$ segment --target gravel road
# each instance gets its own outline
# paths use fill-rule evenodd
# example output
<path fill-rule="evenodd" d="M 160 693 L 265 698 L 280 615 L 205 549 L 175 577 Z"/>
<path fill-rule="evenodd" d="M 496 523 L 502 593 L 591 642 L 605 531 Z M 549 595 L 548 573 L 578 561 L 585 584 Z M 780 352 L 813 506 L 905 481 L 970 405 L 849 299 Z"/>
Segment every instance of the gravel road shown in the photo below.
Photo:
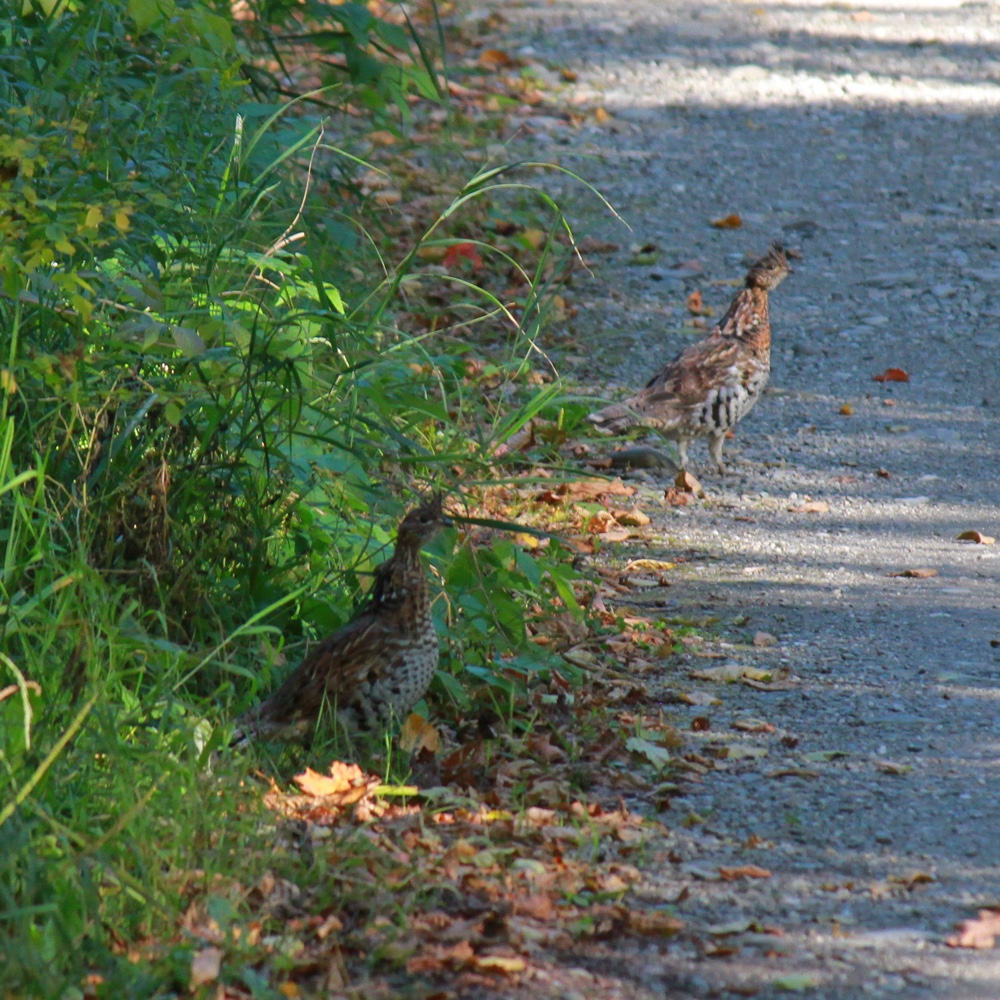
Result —
<path fill-rule="evenodd" d="M 674 831 L 669 852 L 647 859 L 640 898 L 657 907 L 688 891 L 676 912 L 701 936 L 641 945 L 611 941 L 573 956 L 581 979 L 554 995 L 566 997 L 665 996 L 1000 998 L 1000 950 L 958 950 L 943 944 L 955 923 L 1000 900 L 1000 647 L 1000 547 L 957 541 L 963 530 L 1000 534 L 1000 3 L 941 0 L 883 0 L 867 8 L 853 3 L 684 0 L 537 0 L 502 10 L 510 23 L 504 42 L 560 93 L 565 109 L 604 107 L 611 119 L 575 127 L 550 110 L 527 113 L 515 149 L 557 160 L 593 181 L 621 211 L 633 232 L 591 210 L 594 236 L 622 243 L 618 253 L 594 254 L 594 278 L 577 277 L 568 299 L 580 311 L 552 351 L 560 370 L 609 400 L 640 384 L 693 337 L 684 295 L 698 287 L 719 315 L 734 292 L 728 284 L 776 238 L 803 251 L 795 273 L 772 295 L 772 388 L 726 446 L 731 470 L 724 480 L 711 469 L 703 443 L 690 450 L 709 499 L 681 509 L 662 504 L 662 484 L 648 472 L 636 477 L 655 529 L 646 554 L 688 559 L 646 601 L 679 618 L 719 617 L 724 639 L 691 651 L 691 667 L 748 664 L 789 673 L 779 690 L 690 680 L 685 671 L 658 679 L 663 691 L 709 691 L 721 704 L 666 709 L 712 719 L 705 750 L 727 743 L 753 755 L 726 761 L 662 816 Z M 774 873 L 769 879 L 719 881 L 718 865 L 758 864 Z M 872 381 L 890 366 L 911 373 L 906 384 Z M 743 227 L 717 230 L 709 221 L 735 212 Z M 759 630 L 777 639 L 770 647 L 746 643 Z M 937 575 L 909 579 L 889 574 L 931 568 Z M 827 512 L 796 511 L 810 501 L 826 501 Z M 673 265 L 694 259 L 704 268 L 699 275 Z M 655 244 L 638 265 L 629 261 L 643 244 Z M 561 84 L 563 67 L 579 77 Z"/>

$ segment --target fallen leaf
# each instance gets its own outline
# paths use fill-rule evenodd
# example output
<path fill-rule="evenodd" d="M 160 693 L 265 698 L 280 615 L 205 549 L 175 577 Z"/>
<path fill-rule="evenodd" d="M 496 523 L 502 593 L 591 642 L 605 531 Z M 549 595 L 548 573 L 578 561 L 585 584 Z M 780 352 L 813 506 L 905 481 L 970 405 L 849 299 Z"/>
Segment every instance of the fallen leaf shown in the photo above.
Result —
<path fill-rule="evenodd" d="M 599 124 L 604 124 L 608 122 L 612 119 L 612 115 L 607 110 L 602 107 L 599 107 L 595 110 L 594 115 L 595 121 Z"/>
<path fill-rule="evenodd" d="M 590 236 L 585 236 L 579 243 L 577 248 L 582 253 L 612 253 L 617 252 L 620 248 L 619 244 L 611 241 L 603 240 Z"/>
<path fill-rule="evenodd" d="M 768 750 L 763 747 L 756 747 L 737 744 L 725 748 L 725 752 L 724 759 L 730 760 L 759 759 L 768 756 Z"/>
<path fill-rule="evenodd" d="M 751 733 L 773 733 L 777 730 L 774 724 L 758 719 L 744 719 L 732 721 L 731 728 L 736 730 Z"/>
<path fill-rule="evenodd" d="M 671 756 L 668 750 L 650 741 L 640 737 L 631 737 L 626 742 L 626 749 L 643 756 L 659 770 L 671 761 Z"/>
<path fill-rule="evenodd" d="M 685 470 L 680 470 L 675 479 L 675 486 L 678 490 L 700 497 L 705 496 L 704 491 L 699 481 L 689 472 Z"/>
<path fill-rule="evenodd" d="M 798 506 L 791 506 L 787 508 L 790 512 L 799 513 L 828 513 L 830 509 L 828 501 L 808 501 Z"/>
<path fill-rule="evenodd" d="M 564 68 L 560 70 L 560 75 L 563 81 L 571 83 L 578 81 L 578 73 L 568 68 Z"/>
<path fill-rule="evenodd" d="M 330 775 L 321 774 L 308 767 L 303 773 L 293 778 L 306 795 L 318 798 L 333 799 L 335 805 L 348 805 L 360 800 L 373 788 L 380 784 L 379 779 L 368 775 L 357 765 L 335 761 L 330 764 Z"/>
<path fill-rule="evenodd" d="M 987 949 L 995 947 L 996 936 L 1000 936 L 1000 909 L 986 909 L 980 910 L 977 918 L 963 921 L 955 926 L 958 933 L 946 939 L 946 944 L 950 947 L 977 949 Z"/>
<path fill-rule="evenodd" d="M 298 985 L 292 981 L 285 981 L 278 985 L 278 992 L 283 996 L 289 998 L 289 1000 L 296 1000 L 301 994 Z"/>
<path fill-rule="evenodd" d="M 641 558 L 639 559 L 631 560 L 624 568 L 623 572 L 627 574 L 639 570 L 658 572 L 676 569 L 675 563 L 651 558 Z"/>
<path fill-rule="evenodd" d="M 983 545 L 991 545 L 995 544 L 996 539 L 991 536 L 985 535 L 976 530 L 968 530 L 961 533 L 957 536 L 957 540 L 968 541 Z"/>
<path fill-rule="evenodd" d="M 908 889 L 912 890 L 915 886 L 923 884 L 930 884 L 936 882 L 935 876 L 929 872 L 921 871 L 915 871 L 905 875 L 889 875 L 889 881 L 904 886 Z"/>
<path fill-rule="evenodd" d="M 419 714 L 411 713 L 401 727 L 399 742 L 401 749 L 407 752 L 418 752 L 426 750 L 433 754 L 437 754 L 441 747 L 441 738 L 437 729 Z"/>
<path fill-rule="evenodd" d="M 914 568 L 888 573 L 888 577 L 905 578 L 912 578 L 921 579 L 930 578 L 938 575 L 938 570 L 931 568 Z"/>
<path fill-rule="evenodd" d="M 904 776 L 912 770 L 912 766 L 887 760 L 879 760 L 875 762 L 876 769 L 882 773 L 897 776 Z"/>
<path fill-rule="evenodd" d="M 901 368 L 888 368 L 884 373 L 873 376 L 873 380 L 881 383 L 890 382 L 909 382 L 909 374 Z"/>
<path fill-rule="evenodd" d="M 721 700 L 716 696 L 706 691 L 692 691 L 690 692 L 682 692 L 677 695 L 677 700 L 686 704 L 699 707 L 714 706 L 722 704 Z"/>
<path fill-rule="evenodd" d="M 628 510 L 614 510 L 612 513 L 618 523 L 624 526 L 628 526 L 637 527 L 649 525 L 652 520 L 636 506 Z"/>
<path fill-rule="evenodd" d="M 552 764 L 565 759 L 564 751 L 551 743 L 551 735 L 547 733 L 537 733 L 528 739 L 527 745 L 532 754 L 548 764 Z"/>
<path fill-rule="evenodd" d="M 535 499 L 552 504 L 560 504 L 571 502 L 596 500 L 605 496 L 632 496 L 636 491 L 635 487 L 625 485 L 619 477 L 613 480 L 599 479 L 580 479 L 548 489 L 537 495 Z"/>
<path fill-rule="evenodd" d="M 726 216 L 712 220 L 710 224 L 715 228 L 726 229 L 736 229 L 742 226 L 742 219 L 740 215 L 733 213 Z"/>
<path fill-rule="evenodd" d="M 487 972 L 499 972 L 509 975 L 523 972 L 528 966 L 522 958 L 492 955 L 488 956 L 476 957 L 473 964 L 477 970 Z"/>
<path fill-rule="evenodd" d="M 855 411 L 853 407 L 850 403 L 845 403 L 840 407 L 839 411 L 840 415 L 849 416 L 854 415 Z"/>
<path fill-rule="evenodd" d="M 213 947 L 209 947 L 200 950 L 193 955 L 191 963 L 189 986 L 193 992 L 200 986 L 213 981 L 217 979 L 220 972 L 223 953 L 221 949 Z"/>
<path fill-rule="evenodd" d="M 743 677 L 747 668 L 743 665 L 736 663 L 728 663 L 722 666 L 690 671 L 689 676 L 695 679 L 719 682 L 733 682 Z"/>
<path fill-rule="evenodd" d="M 888 479 L 892 477 L 892 473 L 885 469 L 880 467 L 880 468 L 876 470 L 876 477 Z"/>
<path fill-rule="evenodd" d="M 476 245 L 470 242 L 463 242 L 450 245 L 442 258 L 442 265 L 447 268 L 454 268 L 460 259 L 467 259 L 471 264 L 474 271 L 480 270 L 483 264 L 482 258 L 477 249 Z"/>
<path fill-rule="evenodd" d="M 407 960 L 406 967 L 407 972 L 411 974 L 426 972 L 437 972 L 447 968 L 461 968 L 472 963 L 476 957 L 469 941 L 461 941 L 453 946 L 440 946 L 428 948 L 425 952 L 414 955 Z"/>
<path fill-rule="evenodd" d="M 685 506 L 689 504 L 692 498 L 690 494 L 679 491 L 674 487 L 668 487 L 664 493 L 664 500 L 668 505 L 679 506 Z"/>
<path fill-rule="evenodd" d="M 633 933 L 648 936 L 672 936 L 684 929 L 684 922 L 678 918 L 662 911 L 651 911 L 629 910 L 627 918 L 628 929 Z"/>
<path fill-rule="evenodd" d="M 772 981 L 772 985 L 777 989 L 781 991 L 792 992 L 799 992 L 816 987 L 819 983 L 819 978 L 815 974 L 805 973 L 794 973 L 781 976 Z"/>
<path fill-rule="evenodd" d="M 491 48 L 483 51 L 478 58 L 477 62 L 480 67 L 490 70 L 504 69 L 519 66 L 520 61 L 512 57 L 505 51 Z"/>
<path fill-rule="evenodd" d="M 798 777 L 812 779 L 816 779 L 821 777 L 820 773 L 811 769 L 791 767 L 777 769 L 768 773 L 767 778 Z"/>
<path fill-rule="evenodd" d="M 746 878 L 757 878 L 762 879 L 772 877 L 772 872 L 759 866 L 751 865 L 745 865 L 732 867 L 719 866 L 719 874 L 723 881 L 733 881 Z"/>
<path fill-rule="evenodd" d="M 686 300 L 686 307 L 693 315 L 706 316 L 714 316 L 714 309 L 710 306 L 706 306 L 703 301 L 702 292 L 697 289 L 689 294 Z"/>

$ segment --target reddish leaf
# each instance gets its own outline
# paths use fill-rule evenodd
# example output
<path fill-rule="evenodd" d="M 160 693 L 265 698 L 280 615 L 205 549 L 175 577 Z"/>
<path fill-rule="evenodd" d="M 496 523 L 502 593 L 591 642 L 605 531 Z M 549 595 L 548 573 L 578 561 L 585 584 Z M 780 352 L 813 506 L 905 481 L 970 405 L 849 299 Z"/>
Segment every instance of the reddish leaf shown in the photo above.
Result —
<path fill-rule="evenodd" d="M 909 382 L 909 374 L 901 368 L 888 368 L 884 373 L 873 376 L 873 380 L 881 383 L 890 382 Z"/>
<path fill-rule="evenodd" d="M 759 866 L 751 865 L 741 865 L 743 866 L 731 867 L 719 866 L 719 873 L 722 880 L 727 881 L 733 881 L 746 878 L 768 878 L 772 877 L 772 872 Z"/>
<path fill-rule="evenodd" d="M 733 213 L 726 216 L 712 220 L 711 225 L 716 228 L 725 229 L 736 229 L 742 227 L 742 218 L 737 214 Z"/>
<path fill-rule="evenodd" d="M 922 579 L 934 577 L 938 574 L 938 570 L 930 568 L 915 568 L 894 572 L 890 572 L 888 576 L 893 577 Z"/>
<path fill-rule="evenodd" d="M 473 270 L 477 271 L 483 267 L 482 259 L 475 245 L 471 242 L 456 243 L 448 248 L 442 259 L 442 264 L 447 268 L 455 267 L 461 257 L 471 262 Z"/>

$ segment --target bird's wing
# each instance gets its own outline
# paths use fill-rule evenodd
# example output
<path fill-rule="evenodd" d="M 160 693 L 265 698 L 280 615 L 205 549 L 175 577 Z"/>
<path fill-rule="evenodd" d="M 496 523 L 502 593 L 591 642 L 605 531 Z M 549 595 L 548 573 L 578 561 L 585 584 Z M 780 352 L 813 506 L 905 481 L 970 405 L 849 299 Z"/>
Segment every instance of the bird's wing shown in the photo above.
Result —
<path fill-rule="evenodd" d="M 343 707 L 350 703 L 362 679 L 383 660 L 387 635 L 386 624 L 381 617 L 368 612 L 363 612 L 310 651 L 272 695 L 247 715 L 253 720 L 275 723 L 290 723 L 300 719 L 316 719 L 325 700 Z"/>
<path fill-rule="evenodd" d="M 709 391 L 739 379 L 738 364 L 743 353 L 739 341 L 714 334 L 688 348 L 653 377 L 647 385 L 635 398 L 635 409 L 642 414 L 675 411 L 679 415 L 684 411 L 703 402 Z"/>

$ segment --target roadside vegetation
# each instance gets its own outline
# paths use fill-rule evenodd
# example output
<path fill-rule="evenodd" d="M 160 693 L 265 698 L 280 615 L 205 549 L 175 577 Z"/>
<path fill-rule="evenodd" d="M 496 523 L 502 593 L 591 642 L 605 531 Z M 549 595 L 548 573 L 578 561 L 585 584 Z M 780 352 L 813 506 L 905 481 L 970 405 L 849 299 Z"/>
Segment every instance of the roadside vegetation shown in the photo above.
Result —
<path fill-rule="evenodd" d="M 582 800 L 629 735 L 657 773 L 670 757 L 635 717 L 610 724 L 600 707 L 628 696 L 626 681 L 578 684 L 598 663 L 586 643 L 603 634 L 620 660 L 672 651 L 676 635 L 659 623 L 607 611 L 598 578 L 584 579 L 573 560 L 601 534 L 628 524 L 625 486 L 575 485 L 561 446 L 586 411 L 561 385 L 539 338 L 567 306 L 558 291 L 573 269 L 572 233 L 544 187 L 547 166 L 504 163 L 505 110 L 535 99 L 529 75 L 489 83 L 503 53 L 459 73 L 448 59 L 478 29 L 429 4 L 204 3 L 169 0 L 29 1 L 9 9 L 0 61 L 0 573 L 0 979 L 6 996 L 145 997 L 186 993 L 263 997 L 384 986 L 458 970 L 470 977 L 516 976 L 525 968 L 510 940 L 489 930 L 488 909 L 506 892 L 524 900 L 528 920 L 553 921 L 557 936 L 630 923 L 626 909 L 592 910 L 621 896 L 636 875 L 601 838 L 635 850 L 638 819 Z M 348 621 L 407 506 L 429 489 L 445 490 L 463 521 L 429 548 L 444 657 L 429 700 L 396 737 L 352 745 L 332 730 L 306 750 L 263 747 L 244 757 L 225 752 L 233 717 L 262 697 L 308 644 Z M 458 938 L 439 933 L 473 907 L 485 926 Z M 349 760 L 291 795 L 290 777 Z"/>

